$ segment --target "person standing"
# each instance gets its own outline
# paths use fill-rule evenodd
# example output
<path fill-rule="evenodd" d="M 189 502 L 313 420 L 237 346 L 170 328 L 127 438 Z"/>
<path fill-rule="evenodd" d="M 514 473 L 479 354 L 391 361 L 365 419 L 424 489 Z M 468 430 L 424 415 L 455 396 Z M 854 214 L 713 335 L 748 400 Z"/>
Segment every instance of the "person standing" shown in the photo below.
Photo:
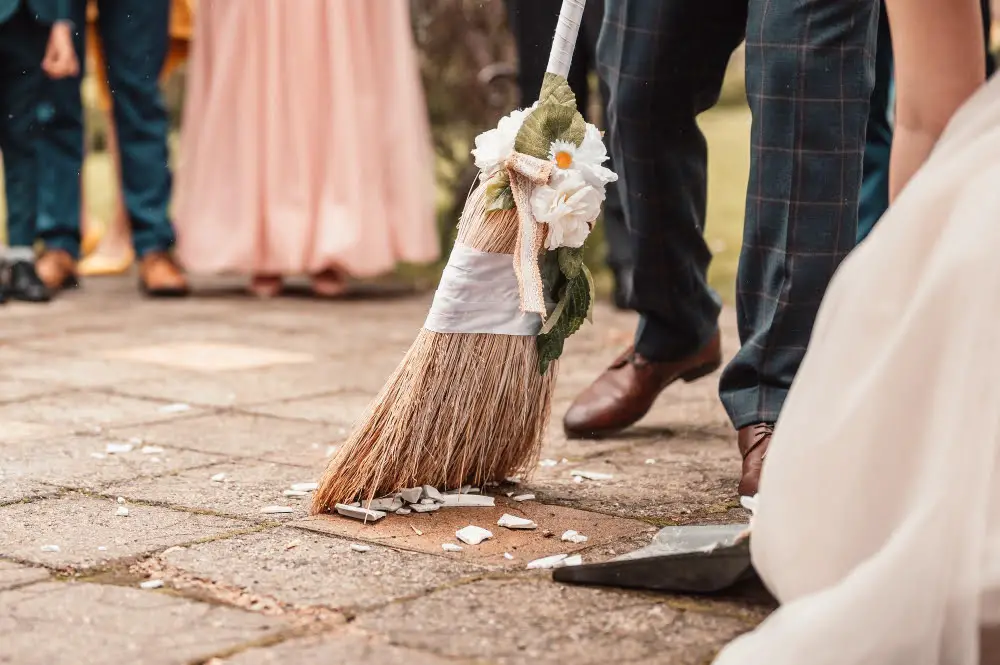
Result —
<path fill-rule="evenodd" d="M 104 54 L 121 159 L 125 205 L 131 225 L 134 249 L 139 261 L 139 286 L 146 295 L 164 297 L 186 295 L 188 288 L 186 280 L 170 255 L 175 236 L 168 213 L 171 189 L 167 142 L 168 120 L 158 83 L 168 51 L 170 0 L 99 0 L 97 25 Z M 39 276 L 52 291 L 71 287 L 77 284 L 76 265 L 80 252 L 81 182 L 84 142 L 80 75 L 47 85 L 47 103 L 43 108 L 43 129 L 40 144 L 39 236 L 46 248 L 37 264 Z M 78 57 L 84 58 L 87 2 L 77 1 L 73 3 L 71 16 L 75 29 L 74 40 Z"/>
<path fill-rule="evenodd" d="M 541 88 L 548 60 L 552 37 L 555 32 L 562 0 L 507 0 L 508 22 L 514 37 L 518 56 L 518 80 L 522 101 L 536 98 Z M 622 201 L 616 183 L 607 186 L 603 220 L 604 234 L 607 246 L 606 262 L 614 276 L 613 303 L 620 309 L 629 309 L 631 285 L 632 259 L 631 238 L 627 227 Z M 577 99 L 578 108 L 586 114 L 590 108 L 590 75 L 597 67 L 597 46 L 604 15 L 604 0 L 592 0 L 585 5 L 583 20 L 568 79 Z M 598 77 L 601 102 L 605 111 L 599 125 L 606 126 L 606 113 L 609 91 L 602 78 Z M 614 170 L 613 158 L 606 163 L 607 168 Z M 606 132 L 605 139 L 611 141 Z"/>
<path fill-rule="evenodd" d="M 249 275 L 251 292 L 263 298 L 280 294 L 286 276 L 308 275 L 315 295 L 331 298 L 343 294 L 349 277 L 372 277 L 392 270 L 399 261 L 422 263 L 436 260 L 440 251 L 435 222 L 434 164 L 429 122 L 420 77 L 407 0 L 380 0 L 376 2 L 329 2 L 325 0 L 202 0 L 198 6 L 182 128 L 177 211 L 178 255 L 188 270 L 199 273 L 232 273 Z"/>
<path fill-rule="evenodd" d="M 743 466 L 738 493 L 754 495 L 772 429 L 805 351 L 819 303 L 835 269 L 855 244 L 864 137 L 872 86 L 877 6 L 874 0 L 727 0 L 716 2 L 608 0 L 599 51 L 599 65 L 609 86 L 612 145 L 635 250 L 634 299 L 641 316 L 633 345 L 575 400 L 564 417 L 568 436 L 587 437 L 616 433 L 643 418 L 662 389 L 678 380 L 694 381 L 714 371 L 723 361 L 717 320 L 722 303 L 706 282 L 711 254 L 704 240 L 707 146 L 695 118 L 717 102 L 730 54 L 746 39 L 746 84 L 752 113 L 751 158 L 743 244 L 737 279 L 737 317 L 742 347 L 722 374 L 719 395 L 736 430 Z"/>
<path fill-rule="evenodd" d="M 38 156 L 37 151 L 38 107 L 46 73 L 53 78 L 71 76 L 80 69 L 72 45 L 69 17 L 69 0 L 0 0 L 0 151 L 3 157 L 5 186 L 7 201 L 9 246 L 0 265 L 0 303 L 10 298 L 32 302 L 44 302 L 50 300 L 50 293 L 36 273 L 34 246 L 38 216 L 37 196 Z"/>

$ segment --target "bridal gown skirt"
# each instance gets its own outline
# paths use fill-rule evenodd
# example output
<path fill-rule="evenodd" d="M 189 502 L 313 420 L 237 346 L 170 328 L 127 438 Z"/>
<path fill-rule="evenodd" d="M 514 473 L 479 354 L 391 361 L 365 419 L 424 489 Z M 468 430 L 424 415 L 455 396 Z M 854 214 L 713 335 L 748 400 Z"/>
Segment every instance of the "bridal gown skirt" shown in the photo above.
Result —
<path fill-rule="evenodd" d="M 179 258 L 188 270 L 201 273 L 242 273 L 303 274 L 338 267 L 357 277 L 370 277 L 393 269 L 398 261 L 421 263 L 434 261 L 440 253 L 435 218 L 434 160 L 426 107 L 420 80 L 407 0 L 201 0 L 198 5 L 181 136 L 176 213 Z"/>
<path fill-rule="evenodd" d="M 753 563 L 783 606 L 755 631 L 736 640 L 719 655 L 715 665 L 973 665 L 979 662 L 979 627 L 1000 624 L 1000 241 L 1000 79 L 995 79 L 957 114 L 929 160 L 868 238 L 844 263 L 832 283 L 820 311 L 809 349 L 786 403 L 767 457 L 752 534 Z"/>

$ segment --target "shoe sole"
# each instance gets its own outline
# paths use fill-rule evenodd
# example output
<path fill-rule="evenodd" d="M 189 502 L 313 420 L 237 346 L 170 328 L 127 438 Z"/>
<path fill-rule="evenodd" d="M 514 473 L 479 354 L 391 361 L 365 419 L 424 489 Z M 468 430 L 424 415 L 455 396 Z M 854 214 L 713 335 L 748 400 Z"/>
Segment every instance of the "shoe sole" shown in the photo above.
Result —
<path fill-rule="evenodd" d="M 146 296 L 152 298 L 168 299 L 169 298 L 182 298 L 188 296 L 191 290 L 184 288 L 151 289 L 145 284 L 140 282 L 140 291 Z"/>
<path fill-rule="evenodd" d="M 577 430 L 569 429 L 564 424 L 564 432 L 569 439 L 588 439 L 595 440 L 608 438 L 625 431 L 645 417 L 652 408 L 653 404 L 632 423 L 619 427 L 605 429 Z M 678 380 L 689 384 L 713 373 L 723 364 L 721 358 L 691 369 L 681 374 L 672 382 L 664 386 L 664 390 Z"/>

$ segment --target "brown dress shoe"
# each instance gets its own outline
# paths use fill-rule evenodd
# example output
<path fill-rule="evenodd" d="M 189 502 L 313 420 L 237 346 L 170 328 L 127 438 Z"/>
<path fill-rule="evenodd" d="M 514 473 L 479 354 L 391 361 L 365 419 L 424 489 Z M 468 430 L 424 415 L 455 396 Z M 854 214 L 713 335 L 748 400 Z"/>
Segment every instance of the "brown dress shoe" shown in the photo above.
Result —
<path fill-rule="evenodd" d="M 738 433 L 738 447 L 742 457 L 742 473 L 738 488 L 739 496 L 753 496 L 757 494 L 761 472 L 768 446 L 774 431 L 774 426 L 766 422 L 741 428 Z"/>
<path fill-rule="evenodd" d="M 646 415 L 662 390 L 678 380 L 692 382 L 716 370 L 722 363 L 720 338 L 718 332 L 704 348 L 682 360 L 667 362 L 652 362 L 630 348 L 621 356 L 589 387 L 572 403 L 564 418 L 564 430 L 570 438 L 596 438 L 617 433 L 634 424 Z"/>
<path fill-rule="evenodd" d="M 64 250 L 52 249 L 44 252 L 35 262 L 35 270 L 39 278 L 51 292 L 78 287 L 76 267 L 76 262 L 70 254 Z"/>
<path fill-rule="evenodd" d="M 139 269 L 140 289 L 147 295 L 153 297 L 182 297 L 187 295 L 189 291 L 188 283 L 180 269 L 170 256 L 163 252 L 152 252 L 142 257 L 139 263 Z"/>

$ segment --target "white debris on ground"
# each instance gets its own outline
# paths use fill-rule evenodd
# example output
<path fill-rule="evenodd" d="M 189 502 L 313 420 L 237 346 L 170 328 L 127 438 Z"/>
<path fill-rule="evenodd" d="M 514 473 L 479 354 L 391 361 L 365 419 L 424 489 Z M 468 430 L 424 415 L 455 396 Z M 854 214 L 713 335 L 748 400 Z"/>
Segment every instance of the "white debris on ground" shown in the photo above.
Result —
<path fill-rule="evenodd" d="M 539 461 L 539 466 L 544 467 L 553 467 L 558 465 L 560 463 L 556 460 L 552 459 L 543 459 Z"/>
<path fill-rule="evenodd" d="M 534 494 L 523 494 L 521 495 L 513 496 L 513 500 L 516 502 L 521 502 L 534 500 L 537 496 Z"/>
<path fill-rule="evenodd" d="M 423 532 L 419 529 L 411 525 L 411 528 L 417 536 L 422 536 Z"/>
<path fill-rule="evenodd" d="M 441 504 L 446 507 L 453 507 L 457 506 L 468 507 L 495 507 L 495 497 L 476 494 L 447 494 L 442 497 Z"/>
<path fill-rule="evenodd" d="M 57 545 L 44 545 L 39 549 L 43 552 L 52 553 L 56 553 L 60 552 L 60 547 Z"/>
<path fill-rule="evenodd" d="M 269 506 L 262 508 L 260 512 L 263 514 L 289 514 L 294 513 L 294 508 L 286 506 Z"/>
<path fill-rule="evenodd" d="M 351 544 L 350 549 L 355 552 L 362 553 L 368 552 L 371 550 L 371 546 L 367 545 L 357 544 Z"/>
<path fill-rule="evenodd" d="M 519 485 L 522 481 L 520 476 L 511 476 L 505 478 L 505 482 L 509 484 L 515 485 Z"/>
<path fill-rule="evenodd" d="M 353 506 L 345 504 L 336 504 L 335 508 L 340 515 L 366 522 L 375 522 L 385 517 L 387 513 L 379 511 L 366 509 L 362 507 Z"/>
<path fill-rule="evenodd" d="M 532 530 L 537 528 L 537 524 L 532 520 L 504 513 L 498 521 L 496 525 L 515 530 Z"/>
<path fill-rule="evenodd" d="M 147 455 L 154 455 L 163 454 L 165 451 L 165 449 L 159 446 L 146 445 L 141 448 L 141 453 Z"/>
<path fill-rule="evenodd" d="M 584 535 L 580 534 L 574 530 L 567 530 L 562 534 L 561 539 L 564 542 L 570 542 L 575 544 L 579 544 L 587 541 L 588 537 Z"/>
<path fill-rule="evenodd" d="M 478 526 L 470 525 L 461 529 L 456 532 L 456 538 L 461 541 L 469 545 L 477 545 L 484 541 L 493 537 L 492 532 Z"/>
<path fill-rule="evenodd" d="M 191 405 L 184 403 L 175 403 L 162 406 L 157 410 L 161 413 L 168 414 L 182 413 L 192 409 Z"/>
<path fill-rule="evenodd" d="M 223 483 L 226 479 L 226 473 L 221 472 L 214 475 L 210 478 L 211 481 L 217 483 Z"/>
<path fill-rule="evenodd" d="M 503 555 L 504 558 L 508 560 L 513 560 L 514 558 L 514 556 L 512 554 L 505 552 Z"/>
<path fill-rule="evenodd" d="M 117 504 L 121 505 L 125 505 L 126 501 L 124 497 L 120 496 L 118 496 L 116 500 Z"/>
<path fill-rule="evenodd" d="M 283 491 L 283 496 L 287 497 L 296 498 L 302 498 L 308 496 L 309 492 L 287 489 Z"/>
<path fill-rule="evenodd" d="M 163 580 L 150 580 L 140 583 L 140 588 L 148 590 L 162 588 L 164 585 Z"/>
<path fill-rule="evenodd" d="M 326 448 L 325 455 L 329 457 L 333 456 L 340 447 L 336 445 L 331 445 Z"/>
<path fill-rule="evenodd" d="M 301 483 L 296 483 L 292 485 L 290 489 L 295 491 L 308 492 L 314 491 L 318 489 L 318 483 L 314 482 L 305 482 Z"/>
<path fill-rule="evenodd" d="M 441 546 L 444 551 L 449 552 L 458 552 L 464 550 L 461 546 L 451 543 L 443 543 Z"/>
<path fill-rule="evenodd" d="M 105 453 L 93 452 L 91 454 L 90 452 L 90 457 L 99 460 L 104 459 L 108 456 Z"/>
<path fill-rule="evenodd" d="M 116 515 L 120 517 L 129 517 L 129 509 L 125 506 L 119 506 L 116 511 Z"/>
<path fill-rule="evenodd" d="M 529 562 L 526 568 L 531 570 L 540 569 L 551 569 L 569 566 L 576 566 L 582 564 L 582 556 L 578 555 L 569 556 L 566 554 L 556 554 Z"/>
<path fill-rule="evenodd" d="M 134 446 L 128 443 L 107 443 L 105 452 L 108 454 L 125 454 L 129 453 L 133 450 Z"/>
<path fill-rule="evenodd" d="M 108 548 L 105 546 L 98 546 L 97 549 L 99 551 L 103 551 L 101 552 L 107 551 Z"/>
<path fill-rule="evenodd" d="M 610 474 L 583 470 L 574 470 L 569 473 L 575 478 L 579 478 L 594 481 L 610 480 L 614 477 Z"/>
<path fill-rule="evenodd" d="M 645 464 L 649 465 L 653 465 L 656 464 L 656 460 L 652 458 L 650 458 L 645 460 Z"/>

